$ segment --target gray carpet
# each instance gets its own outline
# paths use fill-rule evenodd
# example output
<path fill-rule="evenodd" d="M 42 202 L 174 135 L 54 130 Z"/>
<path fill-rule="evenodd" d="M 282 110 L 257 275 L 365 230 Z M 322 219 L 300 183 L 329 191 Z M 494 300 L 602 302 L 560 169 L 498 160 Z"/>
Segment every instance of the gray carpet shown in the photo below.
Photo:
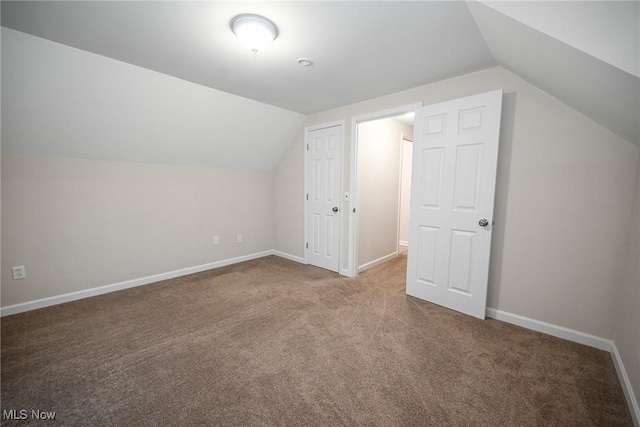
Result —
<path fill-rule="evenodd" d="M 279 426 L 627 426 L 633 425 L 609 353 L 491 320 L 481 321 L 404 295 L 405 255 L 351 279 L 273 256 L 177 279 L 2 318 L 1 375 L 2 409 L 56 411 L 56 422 L 3 420 L 3 425 L 152 426 L 166 425 Z"/>

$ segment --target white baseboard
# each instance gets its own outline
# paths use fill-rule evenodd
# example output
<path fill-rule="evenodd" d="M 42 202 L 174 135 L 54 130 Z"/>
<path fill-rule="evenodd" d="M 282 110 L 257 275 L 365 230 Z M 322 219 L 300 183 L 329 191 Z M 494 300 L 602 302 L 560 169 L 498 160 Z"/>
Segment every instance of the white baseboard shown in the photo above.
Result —
<path fill-rule="evenodd" d="M 378 265 L 385 262 L 398 256 L 398 251 L 394 252 L 362 265 L 358 267 L 358 273 L 362 272 Z"/>
<path fill-rule="evenodd" d="M 611 340 L 563 327 L 544 322 L 518 315 L 491 308 L 486 308 L 486 316 L 498 320 L 557 337 L 603 350 L 607 351 L 611 351 Z"/>
<path fill-rule="evenodd" d="M 81 299 L 135 287 L 175 278 L 208 270 L 259 258 L 274 254 L 274 250 L 270 250 L 251 254 L 187 268 L 172 271 L 98 287 L 64 294 L 26 302 L 0 308 L 0 317 L 11 315 Z"/>
<path fill-rule="evenodd" d="M 307 262 L 304 257 L 301 257 L 290 254 L 276 250 L 273 250 L 273 255 L 293 261 L 303 264 L 307 264 Z"/>
<path fill-rule="evenodd" d="M 612 340 L 607 339 L 555 325 L 518 315 L 487 307 L 485 316 L 536 331 L 609 352 L 613 360 L 616 371 L 633 419 L 635 426 L 640 427 L 640 408 L 622 360 L 615 344 Z"/>
<path fill-rule="evenodd" d="M 633 419 L 634 424 L 636 427 L 640 427 L 640 406 L 636 397 L 629 378 L 620 355 L 614 341 L 611 344 L 611 354 L 617 374 L 619 379 L 630 411 Z"/>
<path fill-rule="evenodd" d="M 406 241 L 400 240 L 398 244 L 400 245 L 398 246 L 408 247 L 408 241 Z"/>

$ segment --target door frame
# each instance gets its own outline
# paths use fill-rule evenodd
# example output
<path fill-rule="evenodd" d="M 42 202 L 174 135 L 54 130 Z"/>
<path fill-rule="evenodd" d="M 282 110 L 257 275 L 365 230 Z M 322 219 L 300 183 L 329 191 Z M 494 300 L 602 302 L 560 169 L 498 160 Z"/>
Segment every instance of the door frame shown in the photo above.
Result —
<path fill-rule="evenodd" d="M 404 150 L 405 142 L 409 142 L 413 145 L 413 136 L 411 140 L 401 132 L 400 155 L 400 174 L 399 185 L 398 208 L 398 214 L 397 237 L 397 246 L 398 254 L 400 251 L 400 238 L 401 218 L 402 204 L 403 200 L 402 197 L 402 193 L 404 170 Z M 411 177 L 409 175 L 409 194 L 410 192 Z M 406 243 L 408 248 L 408 235 Z"/>
<path fill-rule="evenodd" d="M 358 125 L 365 122 L 397 116 L 416 111 L 417 108 L 423 107 L 424 102 L 419 102 L 375 112 L 354 116 L 352 117 L 351 136 L 350 177 L 350 207 L 348 253 L 348 261 L 346 275 L 350 277 L 355 277 L 358 273 L 358 268 L 357 264 L 358 256 L 358 210 L 357 179 L 358 131 Z"/>
<path fill-rule="evenodd" d="M 339 120 L 331 122 L 304 127 L 303 149 L 304 153 L 304 191 L 303 195 L 304 213 L 304 240 L 303 244 L 304 250 L 304 263 L 309 265 L 308 246 L 308 200 L 307 201 L 308 187 L 309 155 L 308 156 L 309 136 L 312 131 L 341 126 L 342 139 L 341 156 L 339 168 L 339 186 L 341 193 L 343 190 L 344 175 L 345 133 L 345 120 Z M 343 229 L 342 224 L 342 216 L 338 222 L 338 249 L 337 254 L 339 261 L 338 271 L 341 275 L 343 270 L 342 249 L 342 233 Z M 341 203 L 341 213 L 345 212 L 344 208 Z M 343 199 L 341 194 L 341 201 Z"/>

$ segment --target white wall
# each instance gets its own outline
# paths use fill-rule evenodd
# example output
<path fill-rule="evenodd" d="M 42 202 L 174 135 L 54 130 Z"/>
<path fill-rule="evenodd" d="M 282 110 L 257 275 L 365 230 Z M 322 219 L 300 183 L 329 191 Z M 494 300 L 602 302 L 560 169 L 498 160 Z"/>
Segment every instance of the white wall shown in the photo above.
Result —
<path fill-rule="evenodd" d="M 615 316 L 615 283 L 620 283 L 627 249 L 627 229 L 619 224 L 629 224 L 633 197 L 638 148 L 509 72 L 497 67 L 309 116 L 304 125 L 309 126 L 339 120 L 351 121 L 351 117 L 423 101 L 429 104 L 501 88 L 504 92 L 494 230 L 487 306 L 508 312 L 606 338 L 613 337 Z M 276 206 L 276 230 L 284 236 L 277 239 L 276 248 L 289 251 L 299 248 L 293 255 L 303 256 L 303 196 L 278 199 Z M 303 162 L 302 141 L 298 136 L 276 170 L 276 176 L 289 178 L 287 190 L 290 194 L 303 194 Z M 345 179 L 343 192 L 349 190 L 349 175 L 351 130 L 348 125 L 345 130 Z M 341 255 L 346 266 L 348 237 L 344 234 Z M 349 202 L 343 202 L 343 211 L 350 209 Z M 282 181 L 276 179 L 276 194 Z M 348 219 L 346 214 L 343 229 L 347 229 Z"/>
<path fill-rule="evenodd" d="M 200 265 L 272 249 L 273 197 L 273 173 L 268 171 L 252 171 L 190 166 L 145 164 L 24 155 L 2 154 L 2 307 Z M 10 266 L 25 265 L 28 277 L 23 280 L 12 281 Z M 243 243 L 236 244 L 236 234 L 243 234 Z M 214 235 L 220 236 L 220 245 L 213 245 Z"/>
<path fill-rule="evenodd" d="M 377 260 L 397 253 L 398 245 L 398 237 L 400 174 L 402 147 L 402 134 L 411 136 L 411 127 L 392 118 L 360 123 L 358 130 L 358 159 L 357 163 L 358 185 L 357 193 L 358 229 L 358 268 L 366 266 Z"/>

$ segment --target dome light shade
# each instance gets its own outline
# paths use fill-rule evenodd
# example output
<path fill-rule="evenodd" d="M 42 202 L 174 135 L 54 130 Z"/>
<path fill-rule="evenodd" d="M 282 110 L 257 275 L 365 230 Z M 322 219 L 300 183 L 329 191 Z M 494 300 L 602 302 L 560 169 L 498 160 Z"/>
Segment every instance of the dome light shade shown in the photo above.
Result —
<path fill-rule="evenodd" d="M 263 16 L 252 14 L 242 14 L 233 18 L 230 24 L 232 30 L 237 37 L 254 53 L 261 51 L 270 45 L 278 35 L 278 28 L 273 22 Z"/>

